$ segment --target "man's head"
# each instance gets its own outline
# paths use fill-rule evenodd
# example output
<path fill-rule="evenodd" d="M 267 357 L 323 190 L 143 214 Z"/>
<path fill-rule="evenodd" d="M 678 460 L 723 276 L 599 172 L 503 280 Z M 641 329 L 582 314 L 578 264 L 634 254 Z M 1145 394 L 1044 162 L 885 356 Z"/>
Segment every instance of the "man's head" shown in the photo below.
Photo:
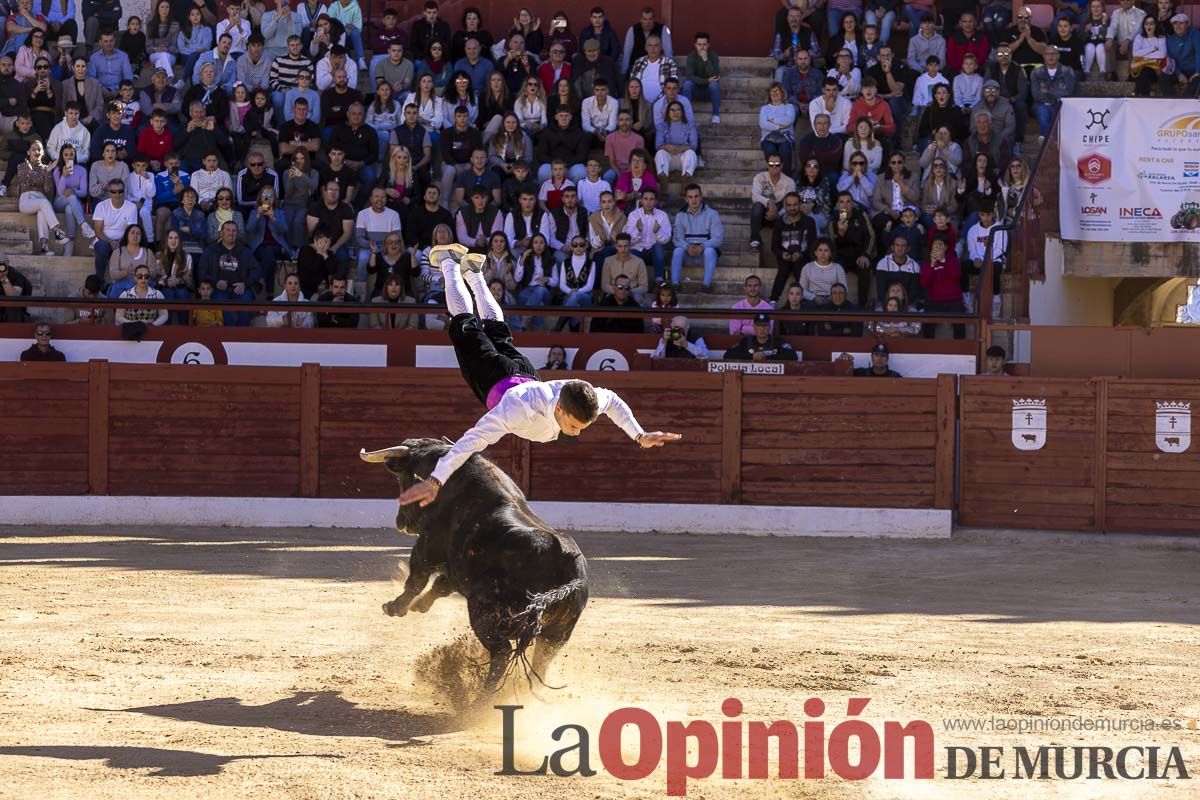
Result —
<path fill-rule="evenodd" d="M 104 32 L 100 34 L 99 42 L 100 47 L 105 55 L 110 55 L 114 52 L 115 46 L 115 35 L 111 32 Z"/>
<path fill-rule="evenodd" d="M 261 56 L 265 45 L 265 39 L 261 33 L 255 32 L 250 35 L 247 40 L 248 51 L 253 61 L 257 62 Z"/>
<path fill-rule="evenodd" d="M 470 193 L 470 201 L 476 213 L 483 213 L 489 201 L 489 195 L 488 190 L 481 186 L 475 186 Z"/>
<path fill-rule="evenodd" d="M 521 211 L 524 216 L 530 216 L 534 212 L 536 201 L 536 197 L 532 192 L 526 191 L 521 191 L 519 195 L 518 200 Z"/>
<path fill-rule="evenodd" d="M 644 32 L 648 32 L 652 30 L 656 23 L 656 15 L 654 9 L 649 7 L 645 7 L 641 11 L 639 19 L 639 23 Z"/>
<path fill-rule="evenodd" d="M 835 283 L 831 286 L 830 295 L 831 303 L 835 306 L 841 306 L 847 303 L 847 287 L 841 283 Z"/>
<path fill-rule="evenodd" d="M 761 289 L 761 280 L 758 276 L 752 275 L 745 279 L 744 288 L 747 300 L 756 303 L 760 295 Z"/>
<path fill-rule="evenodd" d="M 81 112 L 81 108 L 78 102 L 74 101 L 70 101 L 64 105 L 64 115 L 70 127 L 75 127 L 78 123 Z"/>
<path fill-rule="evenodd" d="M 363 124 L 365 113 L 365 109 L 362 104 L 357 102 L 350 105 L 347 111 L 347 120 L 351 128 L 357 128 Z"/>
<path fill-rule="evenodd" d="M 615 246 L 618 256 L 621 260 L 625 260 L 629 258 L 632 247 L 632 236 L 628 233 L 623 232 L 618 234 L 615 240 Z"/>
<path fill-rule="evenodd" d="M 656 36 L 647 37 L 645 45 L 646 54 L 650 61 L 655 61 L 659 60 L 663 52 L 663 48 L 661 40 Z"/>
<path fill-rule="evenodd" d="M 329 180 L 322 186 L 322 198 L 328 207 L 332 207 L 338 203 L 340 199 L 340 184 L 335 180 Z"/>
<path fill-rule="evenodd" d="M 106 106 L 106 118 L 110 125 L 114 129 L 120 127 L 123 111 L 123 105 L 118 101 L 111 101 Z"/>
<path fill-rule="evenodd" d="M 563 190 L 562 197 L 563 208 L 570 213 L 574 212 L 578 205 L 578 193 L 576 188 L 572 186 L 568 186 Z"/>
<path fill-rule="evenodd" d="M 346 70 L 342 69 L 338 69 L 332 72 L 334 86 L 340 91 L 344 90 L 348 88 L 348 78 Z"/>
<path fill-rule="evenodd" d="M 294 102 L 293 109 L 293 116 L 294 122 L 298 125 L 302 125 L 307 119 L 309 111 L 309 105 L 307 99 L 299 96 Z"/>
<path fill-rule="evenodd" d="M 335 298 L 345 298 L 347 291 L 347 279 L 345 275 L 340 274 L 333 277 L 330 282 L 330 289 L 331 295 Z"/>
<path fill-rule="evenodd" d="M 1043 58 L 1045 65 L 1048 69 L 1053 69 L 1058 66 L 1060 55 L 1059 51 L 1054 46 L 1047 46 L 1043 53 Z"/>
<path fill-rule="evenodd" d="M 216 47 L 218 55 L 223 58 L 228 55 L 232 47 L 232 38 L 229 34 L 225 33 L 218 38 L 217 47 Z"/>
<path fill-rule="evenodd" d="M 828 114 L 822 113 L 816 116 L 813 121 L 813 128 L 819 138 L 824 138 L 829 135 L 831 127 L 831 119 Z"/>
<path fill-rule="evenodd" d="M 43 323 L 37 323 L 34 334 L 36 343 L 39 349 L 44 351 L 49 349 L 51 344 L 52 330 L 49 324 Z"/>
<path fill-rule="evenodd" d="M 385 207 L 387 198 L 386 191 L 383 187 L 376 187 L 371 190 L 370 201 L 371 208 L 377 213 L 382 213 Z"/>
<path fill-rule="evenodd" d="M 565 130 L 569 128 L 571 123 L 572 115 L 570 108 L 564 105 L 559 107 L 555 115 L 556 121 L 561 129 Z"/>
<path fill-rule="evenodd" d="M 673 101 L 678 97 L 681 87 L 679 80 L 677 78 L 671 77 L 666 80 L 663 84 L 663 90 L 668 99 L 668 102 Z"/>
<path fill-rule="evenodd" d="M 891 242 L 891 251 L 895 260 L 900 263 L 907 261 L 908 246 L 908 240 L 903 236 L 896 235 Z"/>
<path fill-rule="evenodd" d="M 301 56 L 303 45 L 301 37 L 297 35 L 288 36 L 287 43 L 288 56 L 293 59 L 297 59 Z"/>
<path fill-rule="evenodd" d="M 753 329 L 756 340 L 760 343 L 765 343 L 770 339 L 771 325 L 770 319 L 768 315 L 764 313 L 755 314 L 753 321 Z"/>
<path fill-rule="evenodd" d="M 437 22 L 439 9 L 437 2 L 433 0 L 427 0 L 423 7 L 423 16 L 425 21 L 431 25 Z"/>
<path fill-rule="evenodd" d="M 827 102 L 835 102 L 840 90 L 840 86 L 837 80 L 833 78 L 827 77 L 822 84 L 822 95 Z"/>
<path fill-rule="evenodd" d="M 789 192 L 785 197 L 783 203 L 784 212 L 790 218 L 795 218 L 799 216 L 801 212 L 801 197 L 795 192 Z"/>
<path fill-rule="evenodd" d="M 335 169 L 341 169 L 344 163 L 345 157 L 345 150 L 340 146 L 329 146 L 328 152 L 328 156 L 331 167 Z"/>
<path fill-rule="evenodd" d="M 432 184 L 426 188 L 423 194 L 423 198 L 427 209 L 432 210 L 436 208 L 439 204 L 440 198 L 440 187 L 436 184 Z"/>
<path fill-rule="evenodd" d="M 577 436 L 585 429 L 594 422 L 599 412 L 599 402 L 593 386 L 585 381 L 573 380 L 563 385 L 554 412 L 555 419 L 564 435 Z M 624 277 L 628 285 L 628 277 L 620 276 L 618 282 Z"/>
<path fill-rule="evenodd" d="M 869 103 L 874 103 L 877 97 L 878 88 L 875 79 L 869 76 L 862 79 L 862 97 Z"/>
<path fill-rule="evenodd" d="M 963 13 L 959 19 L 959 24 L 963 33 L 969 38 L 974 32 L 976 28 L 976 20 L 974 14 L 970 13 Z"/>
<path fill-rule="evenodd" d="M 124 205 L 125 191 L 125 185 L 123 180 L 117 179 L 109 181 L 107 189 L 108 198 L 113 207 L 119 208 Z"/>
<path fill-rule="evenodd" d="M 392 41 L 388 47 L 388 54 L 390 61 L 394 64 L 400 64 L 403 60 L 403 54 L 404 48 L 402 43 L 398 41 Z M 468 48 L 471 46 L 468 42 Z M 476 52 L 478 53 L 478 48 L 476 48 Z"/>
<path fill-rule="evenodd" d="M 887 345 L 881 342 L 873 346 L 871 353 L 871 361 L 872 369 L 878 372 L 884 372 L 888 369 L 889 355 L 889 351 Z"/>
<path fill-rule="evenodd" d="M 657 193 L 652 189 L 647 188 L 642 191 L 640 198 L 641 207 L 647 215 L 651 215 L 656 208 L 657 200 Z"/>
<path fill-rule="evenodd" d="M 698 184 L 689 184 L 685 190 L 685 199 L 688 209 L 693 212 L 698 212 L 703 202 L 703 196 L 701 188 Z"/>
<path fill-rule="evenodd" d="M 811 53 L 807 50 L 801 50 L 797 52 L 795 57 L 796 65 L 801 72 L 806 72 L 811 67 L 812 61 Z"/>
<path fill-rule="evenodd" d="M 234 248 L 237 242 L 238 232 L 237 224 L 232 221 L 228 221 L 222 224 L 220 233 L 222 244 L 228 249 Z"/>
<path fill-rule="evenodd" d="M 1006 356 L 1006 351 L 1002 346 L 994 345 L 988 348 L 985 353 L 985 374 L 992 375 L 1003 375 Z"/>

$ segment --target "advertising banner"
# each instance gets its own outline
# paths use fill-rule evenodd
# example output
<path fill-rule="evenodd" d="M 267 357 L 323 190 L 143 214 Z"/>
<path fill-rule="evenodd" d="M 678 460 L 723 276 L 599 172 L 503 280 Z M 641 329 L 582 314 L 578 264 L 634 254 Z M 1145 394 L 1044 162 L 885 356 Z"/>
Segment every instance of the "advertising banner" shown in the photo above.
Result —
<path fill-rule="evenodd" d="M 1060 213 L 1062 237 L 1069 240 L 1124 242 L 1200 242 L 1200 103 L 1191 100 L 1168 101 L 1140 98 L 1070 98 L 1064 101 L 1060 123 Z"/>

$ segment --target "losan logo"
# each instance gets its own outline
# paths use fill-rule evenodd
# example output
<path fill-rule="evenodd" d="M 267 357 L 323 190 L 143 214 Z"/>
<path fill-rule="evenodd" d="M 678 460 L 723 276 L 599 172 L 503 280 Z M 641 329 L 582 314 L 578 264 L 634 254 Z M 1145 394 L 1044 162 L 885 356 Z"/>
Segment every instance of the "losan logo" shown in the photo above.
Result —
<path fill-rule="evenodd" d="M 1077 161 L 1078 176 L 1083 180 L 1091 184 L 1096 185 L 1109 181 L 1112 177 L 1112 161 L 1102 154 L 1092 152 L 1083 156 Z"/>
<path fill-rule="evenodd" d="M 1080 214 L 1084 216 L 1102 216 L 1107 215 L 1107 207 L 1099 206 L 1080 206 Z"/>
<path fill-rule="evenodd" d="M 1162 215 L 1159 209 L 1151 207 L 1139 208 L 1128 208 L 1122 207 L 1119 211 L 1120 218 L 1125 219 L 1162 219 Z"/>

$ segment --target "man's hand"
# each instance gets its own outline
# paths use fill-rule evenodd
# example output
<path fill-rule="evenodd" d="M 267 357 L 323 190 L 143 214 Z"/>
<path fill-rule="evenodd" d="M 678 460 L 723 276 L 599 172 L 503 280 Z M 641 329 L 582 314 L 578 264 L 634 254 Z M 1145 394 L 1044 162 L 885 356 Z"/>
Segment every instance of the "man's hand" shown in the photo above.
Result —
<path fill-rule="evenodd" d="M 657 431 L 652 432 L 645 432 L 639 435 L 636 440 L 639 445 L 644 449 L 655 447 L 660 447 L 668 442 L 681 440 L 682 436 L 680 434 Z"/>
<path fill-rule="evenodd" d="M 435 500 L 440 488 L 440 484 L 432 480 L 425 480 L 410 487 L 403 492 L 399 499 L 400 506 L 404 506 L 416 503 L 422 508 L 427 506 Z"/>

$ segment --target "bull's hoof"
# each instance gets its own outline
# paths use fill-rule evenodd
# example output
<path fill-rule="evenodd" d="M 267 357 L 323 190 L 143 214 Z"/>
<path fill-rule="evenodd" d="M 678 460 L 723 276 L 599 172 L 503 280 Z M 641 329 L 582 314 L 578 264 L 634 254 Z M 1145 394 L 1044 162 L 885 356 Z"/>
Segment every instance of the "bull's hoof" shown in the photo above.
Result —
<path fill-rule="evenodd" d="M 385 615 L 393 617 L 404 617 L 407 613 L 407 608 L 393 600 L 383 604 L 382 609 Z"/>

